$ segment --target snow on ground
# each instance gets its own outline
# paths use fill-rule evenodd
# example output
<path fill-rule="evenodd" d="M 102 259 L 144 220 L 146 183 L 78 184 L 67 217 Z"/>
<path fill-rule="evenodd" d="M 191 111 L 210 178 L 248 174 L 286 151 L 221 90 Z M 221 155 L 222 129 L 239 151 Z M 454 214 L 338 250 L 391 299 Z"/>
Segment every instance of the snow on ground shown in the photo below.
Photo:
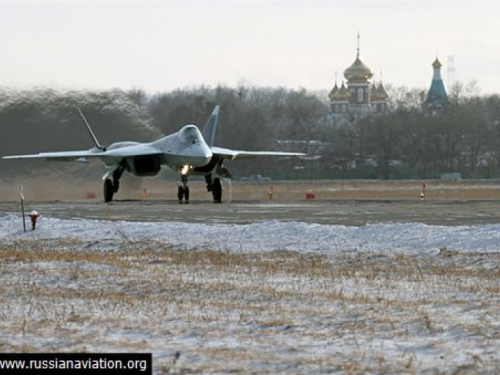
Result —
<path fill-rule="evenodd" d="M 22 231 L 22 219 L 16 215 L 9 215 L 0 218 L 0 240 L 4 243 L 21 239 L 57 240 L 74 239 L 96 247 L 106 247 L 107 242 L 134 241 L 153 241 L 167 244 L 175 248 L 188 250 L 199 249 L 252 252 L 284 250 L 308 253 L 323 253 L 328 254 L 348 251 L 387 252 L 400 252 L 416 255 L 428 252 L 432 254 L 443 248 L 465 251 L 477 251 L 500 252 L 500 224 L 493 224 L 477 226 L 432 226 L 419 223 L 377 223 L 358 227 L 337 225 L 327 225 L 296 222 L 269 221 L 243 225 L 239 224 L 208 224 L 177 222 L 146 222 L 79 220 L 64 220 L 52 218 L 41 218 L 36 231 L 32 232 L 28 223 L 28 233 Z"/>
<path fill-rule="evenodd" d="M 500 224 L 473 226 L 433 226 L 416 223 L 376 223 L 357 227 L 296 222 L 271 221 L 248 224 L 207 224 L 176 222 L 136 222 L 88 220 L 65 220 L 43 217 L 36 231 L 23 232 L 19 215 L 4 215 L 0 220 L 0 351 L 101 351 L 105 352 L 138 351 L 152 352 L 155 372 L 212 373 L 498 373 L 500 369 Z"/>

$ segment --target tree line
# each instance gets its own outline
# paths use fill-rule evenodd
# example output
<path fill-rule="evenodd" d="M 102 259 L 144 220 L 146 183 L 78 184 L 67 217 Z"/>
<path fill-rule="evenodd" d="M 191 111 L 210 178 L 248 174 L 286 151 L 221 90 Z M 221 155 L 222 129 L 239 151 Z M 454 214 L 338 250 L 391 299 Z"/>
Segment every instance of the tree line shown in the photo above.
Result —
<path fill-rule="evenodd" d="M 356 152 L 374 158 L 376 176 L 382 178 L 439 178 L 442 173 L 459 173 L 464 178 L 499 178 L 500 153 L 500 95 L 479 96 L 473 83 L 467 87 L 457 82 L 450 90 L 447 104 L 440 110 L 430 110 L 424 105 L 422 96 L 420 101 L 410 100 L 393 103 L 391 111 L 383 116 L 372 118 L 358 124 L 357 133 L 362 139 L 360 147 Z"/>
<path fill-rule="evenodd" d="M 390 94 L 390 109 L 387 113 L 352 122 L 336 122 L 330 112 L 327 92 L 314 92 L 284 88 L 258 87 L 242 84 L 237 87 L 219 86 L 201 86 L 185 88 L 162 93 L 150 94 L 142 90 L 68 91 L 48 89 L 17 90 L 0 87 L 0 147 L 2 155 L 89 148 L 93 146 L 75 108 L 82 108 L 100 141 L 105 144 L 123 140 L 147 141 L 176 131 L 185 124 L 196 124 L 202 128 L 216 104 L 221 106 L 216 144 L 223 147 L 251 150 L 276 150 L 306 152 L 309 157 L 285 159 L 266 158 L 238 162 L 237 166 L 229 166 L 236 178 L 249 174 L 268 175 L 275 179 L 298 178 L 437 178 L 443 173 L 458 172 L 465 178 L 495 178 L 500 176 L 500 95 L 480 95 L 473 84 L 466 86 L 459 83 L 450 88 L 448 105 L 438 112 L 427 110 L 424 105 L 425 90 L 386 87 Z M 2 163 L 2 174 L 8 168 Z M 14 168 L 24 168 L 20 163 Z"/>

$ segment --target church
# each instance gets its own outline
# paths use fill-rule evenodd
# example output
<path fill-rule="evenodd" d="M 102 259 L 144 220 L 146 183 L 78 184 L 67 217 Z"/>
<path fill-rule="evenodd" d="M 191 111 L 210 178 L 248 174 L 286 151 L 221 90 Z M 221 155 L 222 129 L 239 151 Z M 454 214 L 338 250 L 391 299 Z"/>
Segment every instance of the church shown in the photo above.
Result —
<path fill-rule="evenodd" d="M 356 120 L 368 117 L 377 113 L 383 113 L 387 111 L 389 95 L 381 81 L 378 85 L 372 83 L 373 72 L 360 58 L 359 34 L 356 58 L 352 65 L 347 68 L 344 72 L 345 83 L 344 79 L 339 88 L 336 81 L 333 88 L 328 95 L 330 102 L 331 113 L 336 117 L 350 117 Z"/>
<path fill-rule="evenodd" d="M 388 107 L 389 95 L 381 81 L 378 85 L 372 83 L 373 71 L 360 59 L 359 34 L 358 35 L 358 41 L 356 59 L 344 72 L 344 79 L 340 87 L 335 83 L 333 89 L 329 92 L 328 96 L 330 103 L 330 109 L 332 117 L 338 121 L 344 121 L 355 122 L 373 115 L 384 113 L 388 111 Z M 448 100 L 446 90 L 441 75 L 441 69 L 442 65 L 437 57 L 432 66 L 434 71 L 432 81 L 424 103 L 424 107 L 429 110 L 435 112 L 441 110 Z"/>

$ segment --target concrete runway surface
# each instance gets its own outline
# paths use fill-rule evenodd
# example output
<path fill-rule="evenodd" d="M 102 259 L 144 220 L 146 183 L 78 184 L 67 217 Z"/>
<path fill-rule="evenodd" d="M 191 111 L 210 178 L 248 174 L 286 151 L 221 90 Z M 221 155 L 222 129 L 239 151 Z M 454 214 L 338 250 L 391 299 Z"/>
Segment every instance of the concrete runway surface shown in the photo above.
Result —
<path fill-rule="evenodd" d="M 216 204 L 204 201 L 193 201 L 189 204 L 180 204 L 172 200 L 150 200 L 146 201 L 134 200 L 118 200 L 108 204 L 97 201 L 47 201 L 25 202 L 26 211 L 36 210 L 41 216 L 68 219 L 91 219 L 137 221 L 172 221 L 206 223 L 232 223 L 241 224 L 259 221 L 273 220 L 360 226 L 369 223 L 392 222 L 417 222 L 435 225 L 474 225 L 500 223 L 500 202 L 495 200 L 448 201 L 434 200 L 423 201 L 417 200 L 346 200 L 262 201 L 233 201 L 229 203 Z M 0 202 L 0 214 L 21 213 L 20 201 Z"/>

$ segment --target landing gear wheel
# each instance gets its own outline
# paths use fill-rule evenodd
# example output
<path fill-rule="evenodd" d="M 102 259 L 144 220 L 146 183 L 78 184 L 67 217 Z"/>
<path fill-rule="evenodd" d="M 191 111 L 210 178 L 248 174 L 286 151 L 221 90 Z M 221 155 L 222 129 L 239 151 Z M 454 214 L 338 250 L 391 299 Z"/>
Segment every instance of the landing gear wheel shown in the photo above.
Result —
<path fill-rule="evenodd" d="M 179 204 L 182 204 L 183 202 L 183 197 L 185 200 L 185 204 L 189 203 L 189 188 L 188 186 L 182 187 L 184 186 L 179 186 L 178 189 L 178 198 Z"/>
<path fill-rule="evenodd" d="M 220 178 L 215 178 L 213 181 L 212 186 L 213 203 L 221 203 L 222 201 L 222 187 Z"/>
<path fill-rule="evenodd" d="M 207 174 L 206 176 L 205 174 L 205 179 L 207 191 L 210 192 L 212 191 L 212 183 L 213 185 L 212 176 L 211 174 Z"/>
<path fill-rule="evenodd" d="M 103 192 L 104 194 L 104 200 L 107 204 L 107 202 L 111 202 L 113 200 L 113 196 L 115 191 L 112 180 L 107 178 L 107 179 L 104 180 Z"/>
<path fill-rule="evenodd" d="M 177 195 L 179 203 L 180 204 L 182 203 L 184 192 L 184 190 L 182 186 L 179 186 L 178 189 L 178 193 Z"/>
<path fill-rule="evenodd" d="M 125 169 L 123 165 L 121 163 L 120 165 L 112 174 L 112 178 L 113 192 L 116 193 L 117 193 L 119 189 L 120 183 L 119 181 Z"/>

